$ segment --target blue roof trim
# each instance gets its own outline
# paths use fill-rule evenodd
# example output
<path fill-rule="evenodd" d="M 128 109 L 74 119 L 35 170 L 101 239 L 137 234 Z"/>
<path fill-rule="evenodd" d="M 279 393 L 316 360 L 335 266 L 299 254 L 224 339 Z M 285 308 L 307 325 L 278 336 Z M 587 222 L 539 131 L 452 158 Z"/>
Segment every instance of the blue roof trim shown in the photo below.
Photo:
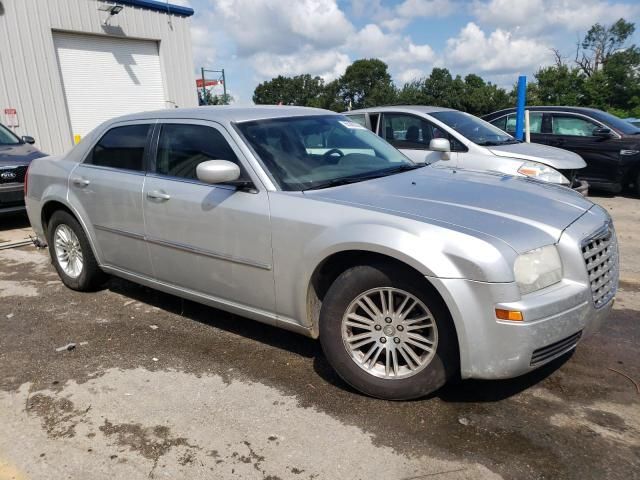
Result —
<path fill-rule="evenodd" d="M 137 7 L 167 13 L 179 15 L 188 17 L 194 15 L 194 10 L 191 8 L 172 4 L 156 0 L 110 0 L 115 3 L 125 5 Z"/>

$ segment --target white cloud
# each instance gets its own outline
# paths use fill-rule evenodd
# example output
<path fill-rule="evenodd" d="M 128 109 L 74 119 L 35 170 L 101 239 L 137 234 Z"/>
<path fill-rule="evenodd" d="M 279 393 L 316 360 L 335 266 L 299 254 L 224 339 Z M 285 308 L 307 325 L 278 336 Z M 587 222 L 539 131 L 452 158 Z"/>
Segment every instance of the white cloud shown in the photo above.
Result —
<path fill-rule="evenodd" d="M 426 73 L 424 70 L 416 68 L 410 68 L 399 72 L 396 76 L 396 81 L 399 85 L 403 85 L 410 82 L 426 77 Z"/>
<path fill-rule="evenodd" d="M 476 0 L 472 7 L 472 11 L 477 19 L 482 24 L 525 33 L 537 33 L 554 30 L 561 26 L 563 30 L 578 31 L 585 31 L 597 22 L 604 24 L 611 23 L 620 18 L 629 18 L 640 14 L 640 7 L 638 3 L 611 2 L 596 0 L 519 0 L 515 6 L 513 0 Z"/>
<path fill-rule="evenodd" d="M 422 65 L 433 62 L 435 58 L 435 54 L 432 48 L 428 45 L 415 45 L 408 36 L 404 37 L 395 33 L 384 33 L 377 24 L 368 24 L 350 38 L 348 42 L 348 47 L 362 56 L 380 58 L 392 67 L 408 65 Z"/>
<path fill-rule="evenodd" d="M 497 74 L 511 72 L 532 71 L 551 61 L 550 47 L 538 39 L 515 36 L 511 33 L 501 29 L 497 29 L 487 36 L 476 23 L 470 22 L 460 31 L 457 37 L 448 39 L 443 63 L 451 69 L 469 72 Z"/>
<path fill-rule="evenodd" d="M 319 75 L 327 81 L 332 80 L 340 76 L 351 62 L 347 55 L 334 50 L 328 50 L 322 51 L 305 48 L 295 53 L 289 54 L 276 54 L 265 52 L 255 54 L 252 58 L 252 63 L 257 73 L 264 78 L 271 78 L 280 75 L 290 76 L 308 73 L 312 75 Z"/>
<path fill-rule="evenodd" d="M 248 56 L 261 52 L 290 54 L 292 50 L 307 46 L 325 49 L 341 45 L 353 30 L 353 26 L 339 8 L 335 0 L 299 0 L 292 2 L 288 0 L 211 0 L 214 11 L 215 24 L 222 26 L 227 34 L 234 40 L 239 55 Z"/>

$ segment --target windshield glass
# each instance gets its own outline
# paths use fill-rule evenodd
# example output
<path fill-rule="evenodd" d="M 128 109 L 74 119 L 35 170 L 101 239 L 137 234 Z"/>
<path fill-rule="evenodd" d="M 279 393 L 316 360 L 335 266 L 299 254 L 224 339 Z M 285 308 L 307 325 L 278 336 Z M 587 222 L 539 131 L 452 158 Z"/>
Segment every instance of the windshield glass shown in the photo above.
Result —
<path fill-rule="evenodd" d="M 303 190 L 328 187 L 387 175 L 422 166 L 415 164 L 382 139 L 364 127 L 340 115 L 322 115 L 272 119 L 237 123 L 237 127 L 258 156 L 279 187 L 284 190 Z"/>
<path fill-rule="evenodd" d="M 602 111 L 598 111 L 595 117 L 596 118 L 611 127 L 621 132 L 626 135 L 640 134 L 640 128 L 633 125 L 629 122 L 625 121 L 614 115 L 607 112 Z"/>
<path fill-rule="evenodd" d="M 430 115 L 442 122 L 476 144 L 483 146 L 491 146 L 515 143 L 519 143 L 514 138 L 498 128 L 487 122 L 469 114 L 457 111 L 441 111 L 432 113 Z"/>
<path fill-rule="evenodd" d="M 21 143 L 18 137 L 13 134 L 9 129 L 4 126 L 0 124 L 0 145 L 13 145 Z"/>

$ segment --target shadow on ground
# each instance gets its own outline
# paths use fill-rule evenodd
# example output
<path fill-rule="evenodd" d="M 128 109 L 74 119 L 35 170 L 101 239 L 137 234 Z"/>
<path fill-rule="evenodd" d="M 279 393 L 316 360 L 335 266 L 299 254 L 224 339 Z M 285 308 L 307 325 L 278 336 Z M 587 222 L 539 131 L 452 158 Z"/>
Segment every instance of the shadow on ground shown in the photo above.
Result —
<path fill-rule="evenodd" d="M 315 373 L 328 383 L 341 389 L 361 395 L 337 375 L 324 356 L 319 341 L 269 325 L 261 323 L 146 287 L 141 286 L 122 279 L 112 278 L 106 287 L 113 292 L 184 317 L 208 326 L 217 328 L 305 358 L 312 359 Z M 446 402 L 494 402 L 514 396 L 547 378 L 568 361 L 574 352 L 570 352 L 532 372 L 514 379 L 485 381 L 475 380 L 454 381 L 428 398 L 437 397 Z"/>

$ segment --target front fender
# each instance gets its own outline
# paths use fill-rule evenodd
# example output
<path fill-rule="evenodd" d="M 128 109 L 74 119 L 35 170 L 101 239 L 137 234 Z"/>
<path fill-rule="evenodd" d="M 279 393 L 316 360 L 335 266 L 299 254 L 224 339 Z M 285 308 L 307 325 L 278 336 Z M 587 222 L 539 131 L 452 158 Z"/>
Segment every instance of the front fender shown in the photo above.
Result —
<path fill-rule="evenodd" d="M 308 299 L 309 287 L 316 269 L 334 254 L 351 251 L 364 251 L 380 254 L 402 262 L 428 277 L 466 279 L 496 282 L 513 282 L 512 263 L 516 253 L 505 244 L 496 247 L 495 242 L 439 227 L 431 226 L 425 231 L 410 232 L 393 226 L 370 223 L 363 223 L 326 229 L 307 243 L 303 249 L 302 262 L 291 262 L 286 267 L 294 270 L 287 278 L 300 280 L 291 282 L 289 286 L 294 293 L 295 305 L 290 313 L 293 317 L 304 321 L 307 328 L 312 328 L 313 319 L 308 312 Z M 286 296 L 280 296 L 279 307 L 288 308 Z M 291 291 L 282 282 L 280 292 Z"/>

